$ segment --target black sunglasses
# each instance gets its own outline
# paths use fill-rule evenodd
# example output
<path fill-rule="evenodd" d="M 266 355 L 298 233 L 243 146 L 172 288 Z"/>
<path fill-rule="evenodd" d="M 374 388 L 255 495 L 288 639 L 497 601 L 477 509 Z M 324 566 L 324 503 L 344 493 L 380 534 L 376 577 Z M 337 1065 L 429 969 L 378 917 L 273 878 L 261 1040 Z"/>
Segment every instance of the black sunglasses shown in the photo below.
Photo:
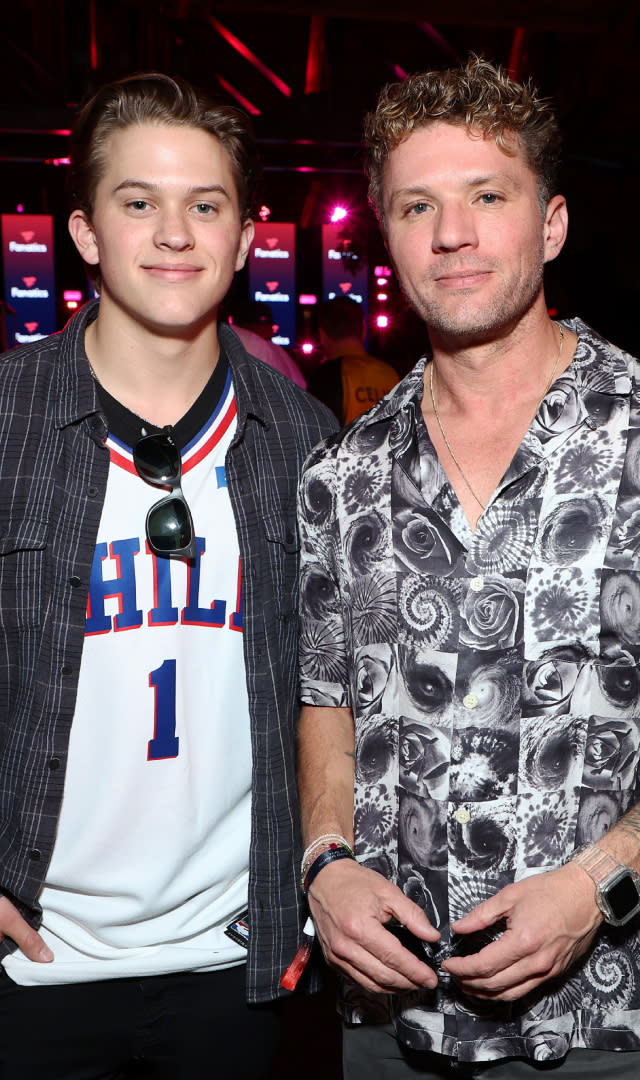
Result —
<path fill-rule="evenodd" d="M 155 486 L 171 488 L 171 493 L 154 504 L 148 512 L 146 520 L 146 534 L 150 549 L 156 555 L 194 559 L 196 554 L 195 535 L 192 516 L 181 489 L 182 464 L 179 451 L 173 437 L 173 429 L 168 425 L 162 432 L 142 437 L 133 449 L 133 459 L 136 470 L 142 479 Z"/>

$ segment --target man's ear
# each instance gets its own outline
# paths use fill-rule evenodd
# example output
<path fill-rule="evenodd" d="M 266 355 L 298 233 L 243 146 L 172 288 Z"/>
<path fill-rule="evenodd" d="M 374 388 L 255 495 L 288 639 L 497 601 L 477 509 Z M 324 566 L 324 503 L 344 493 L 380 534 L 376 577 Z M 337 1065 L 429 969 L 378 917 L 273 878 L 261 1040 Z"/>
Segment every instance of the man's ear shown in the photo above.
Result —
<path fill-rule="evenodd" d="M 84 210 L 76 209 L 71 213 L 68 224 L 70 234 L 79 253 L 84 261 L 91 265 L 98 265 L 99 261 L 98 245 L 93 227 Z"/>
<path fill-rule="evenodd" d="M 568 228 L 568 212 L 565 198 L 561 195 L 556 195 L 549 202 L 546 207 L 544 223 L 544 263 L 554 260 L 562 249 L 566 240 Z"/>
<path fill-rule="evenodd" d="M 255 228 L 253 220 L 249 219 L 243 223 L 241 233 L 238 251 L 236 259 L 235 270 L 240 270 L 244 265 L 254 238 L 255 232 Z"/>

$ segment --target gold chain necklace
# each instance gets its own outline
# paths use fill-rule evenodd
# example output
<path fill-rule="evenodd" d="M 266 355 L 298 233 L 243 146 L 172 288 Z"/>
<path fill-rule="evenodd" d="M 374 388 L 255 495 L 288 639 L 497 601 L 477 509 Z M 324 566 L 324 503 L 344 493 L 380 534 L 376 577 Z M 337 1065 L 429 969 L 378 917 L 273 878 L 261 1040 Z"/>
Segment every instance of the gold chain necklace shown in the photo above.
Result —
<path fill-rule="evenodd" d="M 437 408 L 434 390 L 433 378 L 434 362 L 430 363 L 430 393 L 433 410 L 439 429 L 447 449 L 465 484 L 483 512 L 487 507 L 479 498 L 467 477 L 454 452 L 444 430 Z M 549 380 L 546 385 L 541 398 L 532 417 L 534 419 L 548 391 L 552 384 L 562 355 L 564 342 L 564 328 L 557 323 L 560 334 L 560 347 Z"/>

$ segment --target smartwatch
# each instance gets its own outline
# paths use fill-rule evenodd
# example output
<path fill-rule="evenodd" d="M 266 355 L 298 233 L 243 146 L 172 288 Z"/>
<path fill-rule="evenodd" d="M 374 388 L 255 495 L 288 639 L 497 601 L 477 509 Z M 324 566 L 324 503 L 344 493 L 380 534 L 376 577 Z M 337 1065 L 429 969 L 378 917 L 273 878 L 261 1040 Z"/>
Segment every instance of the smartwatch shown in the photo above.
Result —
<path fill-rule="evenodd" d="M 614 926 L 623 926 L 633 918 L 640 910 L 640 875 L 632 868 L 615 860 L 611 855 L 589 842 L 577 849 L 567 861 L 575 862 L 592 878 L 596 887 L 596 901 L 607 923 Z"/>

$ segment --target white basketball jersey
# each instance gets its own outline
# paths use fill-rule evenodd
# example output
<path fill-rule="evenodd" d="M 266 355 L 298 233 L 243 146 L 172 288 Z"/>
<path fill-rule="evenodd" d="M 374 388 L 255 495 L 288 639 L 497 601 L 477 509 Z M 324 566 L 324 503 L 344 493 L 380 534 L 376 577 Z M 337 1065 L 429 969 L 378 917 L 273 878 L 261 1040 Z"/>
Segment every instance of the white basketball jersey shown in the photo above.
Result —
<path fill-rule="evenodd" d="M 109 437 L 110 473 L 92 569 L 84 646 L 62 809 L 53 856 L 41 899 L 44 912 L 42 935 L 56 957 L 50 965 L 31 963 L 19 951 L 4 961 L 9 977 L 22 984 L 61 983 L 229 966 L 246 959 L 246 951 L 223 934 L 228 921 L 246 906 L 250 833 L 251 748 L 243 644 L 238 541 L 225 478 L 225 455 L 235 430 L 235 402 L 229 373 L 220 404 L 208 424 L 182 452 L 182 487 L 194 521 L 198 552 L 194 561 L 153 557 L 147 549 L 145 534 L 146 511 L 166 493 L 142 480 L 136 473 L 130 448 Z"/>

